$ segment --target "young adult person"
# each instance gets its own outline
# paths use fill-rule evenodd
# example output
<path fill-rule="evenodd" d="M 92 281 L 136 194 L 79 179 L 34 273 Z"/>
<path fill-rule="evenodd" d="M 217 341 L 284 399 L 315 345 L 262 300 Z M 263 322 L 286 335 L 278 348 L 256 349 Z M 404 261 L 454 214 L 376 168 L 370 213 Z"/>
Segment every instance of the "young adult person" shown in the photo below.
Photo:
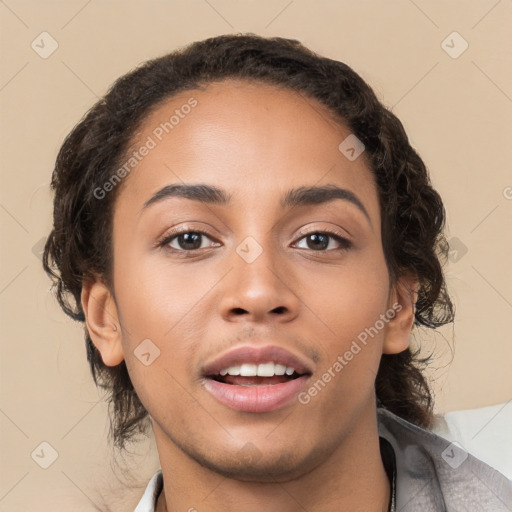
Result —
<path fill-rule="evenodd" d="M 44 251 L 44 268 L 57 282 L 57 296 L 65 312 L 84 324 L 88 358 L 95 382 L 109 390 L 112 407 L 112 435 L 118 447 L 152 425 L 162 468 L 152 478 L 136 511 L 366 511 L 506 511 L 511 506 L 512 484 L 500 473 L 431 432 L 433 400 L 421 365 L 410 346 L 411 332 L 453 322 L 453 307 L 445 286 L 442 264 L 447 248 L 443 233 L 445 214 L 441 198 L 431 185 L 425 165 L 410 144 L 400 121 L 379 102 L 369 86 L 348 65 L 317 55 L 294 40 L 239 34 L 211 38 L 150 61 L 119 79 L 67 137 L 58 155 L 51 186 L 55 189 L 54 227 Z"/>

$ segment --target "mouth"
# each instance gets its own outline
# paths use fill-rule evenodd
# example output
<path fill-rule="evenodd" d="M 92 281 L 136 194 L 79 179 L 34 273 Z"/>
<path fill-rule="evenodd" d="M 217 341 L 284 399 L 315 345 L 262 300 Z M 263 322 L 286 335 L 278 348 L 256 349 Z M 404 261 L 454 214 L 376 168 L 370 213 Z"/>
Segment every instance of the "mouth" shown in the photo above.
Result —
<path fill-rule="evenodd" d="M 258 349 L 251 347 L 243 347 L 232 351 L 218 359 L 204 369 L 204 381 L 206 390 L 211 393 L 216 400 L 229 408 L 244 412 L 268 412 L 278 409 L 291 402 L 305 386 L 312 372 L 309 366 L 300 359 L 283 349 L 276 347 L 269 347 Z"/>
<path fill-rule="evenodd" d="M 293 367 L 271 361 L 266 363 L 258 364 L 244 363 L 240 365 L 234 365 L 220 370 L 218 374 L 209 376 L 208 377 L 220 382 L 227 384 L 245 386 L 278 385 L 293 380 L 302 376 Z"/>

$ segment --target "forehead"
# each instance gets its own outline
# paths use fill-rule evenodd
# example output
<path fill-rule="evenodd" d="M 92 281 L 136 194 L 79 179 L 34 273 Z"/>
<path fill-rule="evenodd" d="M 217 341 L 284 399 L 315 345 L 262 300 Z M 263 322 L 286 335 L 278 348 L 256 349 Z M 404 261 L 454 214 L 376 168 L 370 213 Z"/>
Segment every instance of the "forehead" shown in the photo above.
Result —
<path fill-rule="evenodd" d="M 281 199 L 282 194 L 292 186 L 315 185 L 333 183 L 358 193 L 371 203 L 377 201 L 374 181 L 363 154 L 352 162 L 340 151 L 339 146 L 351 133 L 347 126 L 335 120 L 329 110 L 316 100 L 286 88 L 266 84 L 235 80 L 227 80 L 209 84 L 204 88 L 184 91 L 162 102 L 147 115 L 131 145 L 128 155 L 144 146 L 151 147 L 124 179 L 120 196 L 124 200 L 140 207 L 159 188 L 171 183 L 210 183 L 230 191 L 233 199 L 245 205 L 249 199 L 272 202 Z M 374 210 L 376 205 L 369 204 L 367 209 Z"/>

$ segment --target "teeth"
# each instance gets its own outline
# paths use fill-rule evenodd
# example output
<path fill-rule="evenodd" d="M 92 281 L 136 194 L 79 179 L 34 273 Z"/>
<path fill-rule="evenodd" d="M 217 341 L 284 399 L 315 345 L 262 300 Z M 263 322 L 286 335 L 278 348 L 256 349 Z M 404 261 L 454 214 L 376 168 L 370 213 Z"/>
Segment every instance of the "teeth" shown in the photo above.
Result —
<path fill-rule="evenodd" d="M 257 365 L 251 364 L 242 364 L 240 367 L 240 376 L 249 377 L 256 376 L 257 374 Z"/>
<path fill-rule="evenodd" d="M 274 374 L 275 367 L 274 363 L 271 362 L 263 364 L 259 364 L 257 370 L 257 375 L 261 377 L 272 377 Z"/>
<path fill-rule="evenodd" d="M 259 364 L 260 365 L 252 364 L 244 364 L 237 366 L 233 366 L 223 369 L 219 372 L 221 376 L 229 375 L 234 376 L 255 377 L 253 376 L 266 377 L 271 377 L 275 375 L 280 376 L 286 375 L 290 376 L 295 372 L 295 368 L 271 362 Z"/>
<path fill-rule="evenodd" d="M 276 375 L 281 376 L 285 374 L 286 370 L 286 366 L 281 364 L 275 364 L 274 373 Z"/>

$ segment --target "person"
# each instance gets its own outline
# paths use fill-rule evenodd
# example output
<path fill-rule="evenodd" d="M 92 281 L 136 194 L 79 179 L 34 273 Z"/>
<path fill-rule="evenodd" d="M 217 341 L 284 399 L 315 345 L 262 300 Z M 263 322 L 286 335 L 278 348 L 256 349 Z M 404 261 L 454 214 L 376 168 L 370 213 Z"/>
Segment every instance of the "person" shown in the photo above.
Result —
<path fill-rule="evenodd" d="M 432 432 L 433 396 L 423 372 L 428 361 L 410 347 L 411 335 L 453 322 L 455 312 L 444 280 L 443 265 L 447 254 L 444 207 L 423 162 L 409 142 L 401 122 L 376 97 L 369 85 L 346 64 L 318 55 L 296 40 L 247 34 L 213 36 L 147 62 L 118 79 L 69 134 L 58 153 L 51 186 L 55 192 L 53 227 L 44 249 L 43 266 L 55 283 L 57 298 L 64 312 L 84 325 L 87 355 L 95 383 L 108 391 L 111 408 L 111 436 L 118 449 L 151 427 L 156 441 L 161 468 L 150 480 L 136 511 L 376 511 L 511 510 L 512 483 L 495 470 Z"/>

